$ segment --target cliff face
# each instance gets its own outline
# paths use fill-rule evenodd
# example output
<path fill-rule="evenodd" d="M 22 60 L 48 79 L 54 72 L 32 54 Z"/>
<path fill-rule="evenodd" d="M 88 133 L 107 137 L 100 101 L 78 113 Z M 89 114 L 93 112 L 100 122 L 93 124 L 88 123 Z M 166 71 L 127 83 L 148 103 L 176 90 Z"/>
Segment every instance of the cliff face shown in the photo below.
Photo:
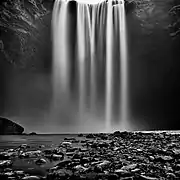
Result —
<path fill-rule="evenodd" d="M 21 126 L 10 120 L 9 119 L 0 117 L 0 135 L 9 135 L 13 134 L 14 135 L 18 134 L 22 134 L 24 130 L 25 129 Z"/>
<path fill-rule="evenodd" d="M 11 95 L 15 93 L 12 86 L 15 84 L 14 86 L 20 89 L 23 89 L 18 86 L 18 82 L 25 81 L 29 83 L 29 78 L 25 78 L 30 74 L 37 74 L 36 78 L 37 81 L 30 86 L 34 87 L 41 82 L 38 79 L 43 75 L 50 74 L 51 70 L 51 17 L 53 5 L 53 1 L 49 0 L 45 1 L 39 0 L 2 0 L 0 3 L 0 116 L 6 116 L 5 112 L 9 111 L 12 101 L 13 101 Z M 17 81 L 12 78 L 18 79 Z M 23 74 L 29 74 L 26 76 Z M 18 106 L 16 101 L 16 107 Z M 22 73 L 23 75 L 19 75 Z M 38 75 L 42 75 L 39 77 Z M 18 77 L 22 77 L 21 79 Z"/>
<path fill-rule="evenodd" d="M 51 10 L 50 12 L 52 2 L 48 4 L 49 3 L 44 4 L 41 0 L 29 0 L 25 1 L 21 0 L 15 0 L 13 1 L 7 0 L 0 3 L 0 55 L 1 59 L 5 59 L 7 63 L 7 61 L 15 67 L 29 69 L 33 70 L 39 67 L 42 67 L 42 63 L 39 62 L 43 53 L 44 49 L 42 51 L 43 44 L 47 44 L 50 43 L 50 35 L 49 36 L 46 34 L 50 34 L 51 17 Z"/>

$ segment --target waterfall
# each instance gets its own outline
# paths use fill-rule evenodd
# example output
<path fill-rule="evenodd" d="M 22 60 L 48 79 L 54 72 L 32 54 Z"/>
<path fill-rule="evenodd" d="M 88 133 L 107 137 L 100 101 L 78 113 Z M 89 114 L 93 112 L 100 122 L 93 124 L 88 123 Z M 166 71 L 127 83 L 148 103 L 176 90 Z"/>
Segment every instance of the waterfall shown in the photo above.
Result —
<path fill-rule="evenodd" d="M 128 116 L 129 114 L 128 109 L 128 64 L 127 59 L 128 61 L 127 52 L 127 38 L 126 31 L 127 33 L 126 26 L 125 14 L 125 10 L 124 6 L 120 6 L 119 10 L 120 18 L 120 40 L 120 49 L 121 57 L 120 55 L 121 63 L 121 98 L 120 103 L 121 101 L 120 109 L 121 107 L 120 111 L 121 117 L 120 115 L 121 123 L 121 128 L 124 129 L 128 130 L 129 127 L 128 122 L 129 117 Z"/>
<path fill-rule="evenodd" d="M 113 89 L 112 80 L 112 59 L 113 61 L 112 54 L 112 50 L 113 46 L 112 41 L 112 31 L 113 27 L 112 20 L 112 3 L 113 2 L 109 1 L 107 7 L 108 5 L 107 12 L 107 19 L 106 36 L 106 112 L 105 118 L 106 124 L 106 131 L 108 131 L 108 133 L 111 129 L 111 121 L 113 116 L 112 115 L 112 93 Z"/>
<path fill-rule="evenodd" d="M 76 10 L 74 15 L 76 16 L 76 28 L 74 29 L 74 33 L 76 44 L 74 48 L 77 56 L 72 59 L 69 55 L 69 42 L 67 39 L 69 35 L 68 28 L 70 28 L 68 23 L 69 5 L 73 1 L 67 0 L 56 0 L 54 5 L 52 22 L 53 34 L 53 74 L 52 78 L 53 84 L 53 108 L 50 110 L 61 108 L 59 95 L 63 94 L 64 97 L 70 98 L 70 67 L 71 61 L 76 60 L 77 65 L 76 69 L 78 88 L 78 100 L 77 98 L 78 106 L 79 118 L 85 121 L 87 112 L 92 116 L 96 113 L 99 105 L 99 97 L 101 93 L 98 88 L 98 81 L 97 76 L 99 76 L 102 80 L 105 75 L 104 100 L 104 123 L 103 127 L 106 132 L 112 130 L 112 123 L 115 117 L 113 108 L 114 104 L 113 100 L 115 88 L 113 83 L 114 73 L 114 61 L 120 61 L 119 74 L 120 78 L 119 86 L 119 91 L 120 97 L 119 104 L 120 106 L 119 111 L 120 111 L 118 119 L 119 129 L 129 129 L 128 116 L 128 83 L 127 85 L 128 73 L 127 40 L 126 31 L 125 10 L 124 1 L 111 1 L 95 0 L 97 1 L 89 0 L 77 0 L 75 6 Z M 120 38 L 117 40 L 119 49 L 115 53 L 120 58 L 115 58 L 114 51 L 116 45 L 114 41 L 118 37 Z M 99 72 L 103 72 L 103 66 L 104 68 L 105 74 Z M 90 91 L 89 96 L 91 97 L 88 97 L 88 91 Z M 87 70 L 89 67 L 90 71 Z M 90 77 L 88 81 L 88 77 Z"/>
<path fill-rule="evenodd" d="M 61 94 L 66 97 L 70 94 L 68 94 L 69 90 L 69 73 L 70 75 L 69 68 L 68 45 L 67 40 L 67 28 L 68 30 L 67 21 L 67 12 L 68 6 L 67 2 L 55 1 L 53 12 L 53 25 L 52 23 L 53 29 L 53 97 L 54 95 L 53 102 L 53 108 L 59 108 Z"/>

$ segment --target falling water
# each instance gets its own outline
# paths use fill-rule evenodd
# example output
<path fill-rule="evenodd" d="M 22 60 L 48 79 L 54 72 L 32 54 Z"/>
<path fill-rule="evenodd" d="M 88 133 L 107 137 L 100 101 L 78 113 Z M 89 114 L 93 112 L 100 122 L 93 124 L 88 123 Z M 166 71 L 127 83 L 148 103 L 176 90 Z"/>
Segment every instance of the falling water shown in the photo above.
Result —
<path fill-rule="evenodd" d="M 85 14 L 86 10 L 86 6 L 84 6 L 81 4 L 79 4 L 77 8 L 77 38 L 78 55 L 79 63 L 79 77 L 80 81 L 79 86 L 79 112 L 80 118 L 83 118 L 84 112 L 85 98 L 86 96 L 85 91 L 86 93 L 85 78 L 85 60 L 86 52 L 85 45 L 86 41 L 85 36 L 85 28 L 86 18 Z"/>
<path fill-rule="evenodd" d="M 58 1 L 55 1 L 55 3 L 53 13 L 53 63 L 53 96 L 54 94 L 53 103 L 53 108 L 59 108 L 59 105 L 61 101 L 60 96 L 62 94 L 67 97 L 68 96 L 69 86 L 69 61 L 68 52 L 67 33 L 67 28 L 68 30 L 67 21 L 67 2 L 60 3 L 62 2 Z M 60 11 L 59 7 L 61 7 Z"/>
<path fill-rule="evenodd" d="M 127 37 L 126 32 L 127 32 L 126 28 L 125 11 L 124 5 L 120 5 L 119 11 L 120 15 L 120 41 L 121 65 L 121 101 L 120 111 L 121 115 L 121 128 L 124 129 L 128 130 L 130 128 L 128 124 L 128 113 L 129 115 L 128 108 L 128 83 L 127 85 L 128 79 L 128 75 L 127 70 L 128 72 L 127 66 L 127 62 L 128 58 L 127 57 Z"/>
<path fill-rule="evenodd" d="M 107 7 L 108 5 L 107 14 L 107 21 L 106 38 L 107 43 L 106 46 L 106 112 L 105 118 L 106 122 L 106 131 L 108 131 L 108 133 L 111 129 L 112 111 L 112 93 L 113 89 L 112 80 L 112 46 L 112 24 L 112 3 L 113 2 L 109 1 Z"/>
<path fill-rule="evenodd" d="M 78 91 L 79 117 L 85 121 L 85 115 L 87 112 L 87 102 L 88 98 L 87 91 L 87 83 L 89 83 L 90 91 L 90 96 L 89 100 L 90 107 L 89 111 L 93 116 L 94 111 L 97 107 L 98 97 L 99 92 L 97 87 L 97 75 L 103 67 L 103 63 L 105 63 L 105 103 L 104 107 L 105 111 L 105 119 L 104 126 L 107 132 L 108 131 L 112 130 L 112 122 L 114 118 L 113 103 L 113 98 L 114 86 L 113 82 L 114 74 L 113 66 L 115 61 L 120 61 L 120 83 L 120 95 L 120 117 L 118 118 L 121 126 L 119 129 L 127 129 L 128 114 L 127 71 L 127 54 L 125 12 L 124 1 L 110 1 L 96 0 L 96 2 L 92 0 L 77 0 L 76 5 L 76 40 L 76 47 L 74 47 L 76 51 L 76 57 L 77 65 L 76 72 L 78 75 Z M 68 36 L 68 8 L 70 1 L 66 0 L 56 0 L 55 3 L 53 13 L 53 60 L 54 64 L 53 69 L 53 79 L 54 89 L 53 104 L 58 107 L 60 92 L 69 98 L 70 89 L 69 85 L 70 75 L 69 67 L 72 60 L 69 57 L 69 46 L 67 38 Z M 117 46 L 113 41 L 119 37 L 118 41 L 120 49 L 116 52 L 119 58 L 115 58 L 113 49 Z M 105 61 L 97 58 L 98 56 L 102 57 L 105 54 Z M 87 80 L 88 73 L 90 73 L 90 81 Z M 102 66 L 100 67 L 97 66 L 97 61 Z M 90 71 L 87 71 L 87 65 L 89 65 Z M 105 45 L 105 52 L 103 50 Z"/>

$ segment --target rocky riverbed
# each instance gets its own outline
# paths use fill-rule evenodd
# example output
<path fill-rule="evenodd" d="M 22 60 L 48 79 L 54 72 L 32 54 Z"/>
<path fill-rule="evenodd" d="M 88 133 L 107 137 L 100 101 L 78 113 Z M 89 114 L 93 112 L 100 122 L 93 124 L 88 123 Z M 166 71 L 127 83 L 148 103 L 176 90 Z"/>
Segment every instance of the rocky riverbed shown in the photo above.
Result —
<path fill-rule="evenodd" d="M 2 180 L 6 179 L 17 180 L 37 180 L 42 179 L 53 180 L 60 179 L 64 180 L 68 179 L 73 180 L 81 179 L 114 180 L 153 180 L 180 179 L 180 135 L 167 133 L 166 132 L 160 133 L 125 132 L 121 132 L 117 131 L 112 134 L 79 134 L 78 137 L 70 137 L 66 138 L 57 145 L 48 147 L 44 145 L 33 147 L 27 144 L 23 144 L 13 149 L 6 149 L 0 153 L 0 179 Z"/>

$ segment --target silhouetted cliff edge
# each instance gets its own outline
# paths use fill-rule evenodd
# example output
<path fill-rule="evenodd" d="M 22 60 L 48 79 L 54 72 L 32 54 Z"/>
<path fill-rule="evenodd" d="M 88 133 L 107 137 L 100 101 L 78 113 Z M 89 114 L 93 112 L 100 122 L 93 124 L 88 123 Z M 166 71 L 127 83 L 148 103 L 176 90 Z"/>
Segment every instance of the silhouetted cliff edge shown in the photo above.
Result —
<path fill-rule="evenodd" d="M 25 129 L 21 126 L 10 120 L 6 118 L 0 117 L 0 135 L 9 135 L 14 134 L 12 135 L 22 134 L 24 130 Z"/>

